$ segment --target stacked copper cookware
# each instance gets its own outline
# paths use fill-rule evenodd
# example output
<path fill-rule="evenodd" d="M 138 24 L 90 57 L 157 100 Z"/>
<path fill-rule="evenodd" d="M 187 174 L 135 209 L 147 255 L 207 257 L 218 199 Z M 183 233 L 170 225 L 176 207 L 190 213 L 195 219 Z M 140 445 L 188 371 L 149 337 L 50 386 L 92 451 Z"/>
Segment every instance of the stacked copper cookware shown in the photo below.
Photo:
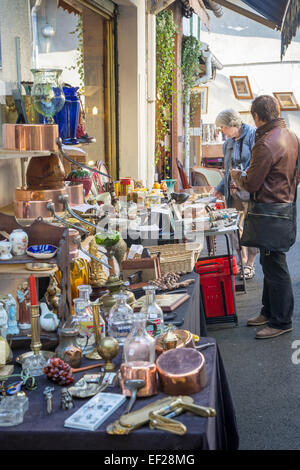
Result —
<path fill-rule="evenodd" d="M 23 187 L 16 188 L 14 205 L 15 215 L 18 219 L 34 219 L 38 217 L 49 218 L 50 214 L 47 208 L 48 201 L 54 203 L 55 211 L 59 214 L 63 212 L 63 207 L 59 200 L 59 196 L 64 195 L 69 195 L 69 205 L 76 205 L 84 203 L 84 196 L 83 185 L 79 184 L 72 186 L 68 186 L 65 182 L 65 172 L 64 167 L 59 157 L 56 141 L 58 134 L 58 126 L 55 124 L 51 125 L 47 124 L 3 124 L 3 136 L 4 148 L 8 150 L 25 151 L 48 151 L 50 155 L 31 157 L 26 170 L 26 185 Z"/>

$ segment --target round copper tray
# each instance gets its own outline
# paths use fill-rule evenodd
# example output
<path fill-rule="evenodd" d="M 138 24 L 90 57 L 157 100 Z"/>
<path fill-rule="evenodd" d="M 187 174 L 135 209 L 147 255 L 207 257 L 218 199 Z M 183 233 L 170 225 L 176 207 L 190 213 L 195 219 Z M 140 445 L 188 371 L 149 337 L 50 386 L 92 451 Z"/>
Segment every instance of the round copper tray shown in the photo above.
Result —
<path fill-rule="evenodd" d="M 187 330 L 182 330 L 178 329 L 180 330 L 174 330 L 174 334 L 178 337 L 178 340 L 176 348 L 180 348 L 184 347 L 193 348 L 195 347 L 194 340 L 192 334 Z M 165 333 L 157 337 L 155 347 L 157 355 L 160 355 L 163 351 L 164 353 L 165 349 L 163 343 L 163 338 L 165 334 Z"/>

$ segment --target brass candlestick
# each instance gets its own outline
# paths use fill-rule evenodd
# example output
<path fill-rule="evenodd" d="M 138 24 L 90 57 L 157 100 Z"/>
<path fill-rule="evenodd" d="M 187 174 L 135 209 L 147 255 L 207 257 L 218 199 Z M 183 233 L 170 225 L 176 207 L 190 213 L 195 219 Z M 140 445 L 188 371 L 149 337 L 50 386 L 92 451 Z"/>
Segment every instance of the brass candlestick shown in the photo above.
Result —
<path fill-rule="evenodd" d="M 31 305 L 30 309 L 31 311 L 31 323 L 32 337 L 30 347 L 33 353 L 24 359 L 22 363 L 22 369 L 28 373 L 32 376 L 37 376 L 44 375 L 43 370 L 47 363 L 47 362 L 41 350 L 42 345 L 40 338 L 40 324 L 39 305 Z"/>
<path fill-rule="evenodd" d="M 88 359 L 96 360 L 100 360 L 103 358 L 98 354 L 98 349 L 101 339 L 100 323 L 99 318 L 99 300 L 90 303 L 91 307 L 92 305 L 93 317 L 94 334 L 95 340 L 95 349 L 90 353 L 84 356 Z"/>
<path fill-rule="evenodd" d="M 31 328 L 32 332 L 30 348 L 34 353 L 34 355 L 38 355 L 40 352 L 42 345 L 40 339 L 40 323 L 39 306 L 37 305 L 31 305 Z"/>

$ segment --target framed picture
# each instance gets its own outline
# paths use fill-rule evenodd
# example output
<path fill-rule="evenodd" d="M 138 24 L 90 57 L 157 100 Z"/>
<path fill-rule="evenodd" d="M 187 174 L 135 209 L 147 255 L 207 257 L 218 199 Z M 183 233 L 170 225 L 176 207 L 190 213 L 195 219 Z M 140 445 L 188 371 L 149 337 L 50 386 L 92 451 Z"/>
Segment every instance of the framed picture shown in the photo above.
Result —
<path fill-rule="evenodd" d="M 278 101 L 280 106 L 281 111 L 295 110 L 299 110 L 299 106 L 293 93 L 294 92 L 273 92 L 273 94 Z"/>
<path fill-rule="evenodd" d="M 250 111 L 239 111 L 240 116 L 241 114 L 242 122 L 248 124 L 249 124 L 255 127 L 255 124 L 252 115 Z"/>
<path fill-rule="evenodd" d="M 207 114 L 208 112 L 208 87 L 202 87 L 199 86 L 192 88 L 191 92 L 194 94 L 198 94 L 200 96 L 200 100 L 201 114 Z"/>
<path fill-rule="evenodd" d="M 248 77 L 246 76 L 230 76 L 230 79 L 231 83 L 234 93 L 236 99 L 253 99 L 253 96 Z"/>

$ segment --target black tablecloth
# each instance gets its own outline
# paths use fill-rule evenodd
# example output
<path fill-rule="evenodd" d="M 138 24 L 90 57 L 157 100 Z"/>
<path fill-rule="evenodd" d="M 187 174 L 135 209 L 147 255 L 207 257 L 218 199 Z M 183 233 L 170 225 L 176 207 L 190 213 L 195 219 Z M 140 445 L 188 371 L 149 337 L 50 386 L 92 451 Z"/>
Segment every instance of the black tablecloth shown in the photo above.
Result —
<path fill-rule="evenodd" d="M 187 426 L 187 432 L 183 437 L 159 430 L 151 430 L 147 425 L 126 436 L 108 435 L 106 431 L 106 426 L 118 418 L 124 411 L 127 405 L 127 401 L 95 431 L 85 431 L 63 427 L 65 419 L 77 410 L 87 400 L 75 399 L 75 408 L 65 411 L 60 408 L 61 387 L 56 385 L 53 395 L 53 413 L 47 416 L 45 399 L 43 395 L 43 388 L 51 383 L 45 376 L 37 377 L 38 387 L 35 391 L 27 392 L 29 399 L 29 410 L 25 413 L 24 422 L 18 426 L 10 427 L 0 427 L 0 450 L 103 450 L 107 451 L 128 450 L 185 450 L 218 449 L 226 450 L 238 448 L 238 435 L 233 404 L 222 361 L 214 339 L 210 338 L 201 338 L 200 343 L 215 343 L 203 351 L 206 362 L 207 386 L 200 392 L 193 395 L 194 403 L 215 408 L 218 416 L 209 419 L 196 416 L 189 413 L 185 413 L 176 418 Z M 141 398 L 137 400 L 134 410 L 141 408 L 150 402 L 167 396 L 162 393 L 149 398 Z M 120 388 L 114 387 L 106 391 L 120 393 Z M 81 377 L 84 373 L 76 373 L 76 380 Z M 82 366 L 92 362 L 84 359 Z M 15 374 L 20 367 L 16 366 Z M 114 362 L 119 362 L 117 357 Z"/>

